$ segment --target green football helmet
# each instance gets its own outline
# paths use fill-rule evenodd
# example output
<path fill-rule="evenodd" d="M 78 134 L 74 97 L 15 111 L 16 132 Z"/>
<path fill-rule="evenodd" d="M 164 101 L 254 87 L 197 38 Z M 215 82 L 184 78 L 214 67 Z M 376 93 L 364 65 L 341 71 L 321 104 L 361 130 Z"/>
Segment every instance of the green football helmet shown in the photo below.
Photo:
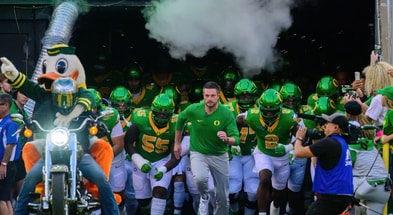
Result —
<path fill-rule="evenodd" d="M 280 91 L 280 90 L 282 86 L 282 82 L 280 80 L 276 79 L 273 79 L 269 82 L 268 87 L 270 89 L 275 89 L 276 91 Z"/>
<path fill-rule="evenodd" d="M 140 66 L 136 65 L 132 65 L 131 68 L 130 66 L 126 72 L 126 79 L 128 83 L 129 89 L 132 92 L 130 93 L 135 93 L 139 92 L 142 86 L 142 69 Z M 136 81 L 138 81 L 140 82 L 135 85 L 132 83 Z"/>
<path fill-rule="evenodd" d="M 324 96 L 331 97 L 337 95 L 338 93 L 339 86 L 337 80 L 335 79 L 331 76 L 323 76 L 318 82 L 316 88 L 316 92 L 318 95 L 319 96 Z"/>
<path fill-rule="evenodd" d="M 126 88 L 122 86 L 117 86 L 119 87 L 114 88 L 110 95 L 110 98 L 111 106 L 117 110 L 121 116 L 128 117 L 132 110 L 132 96 L 129 90 Z"/>
<path fill-rule="evenodd" d="M 221 77 L 221 81 L 220 85 L 223 92 L 226 97 L 230 97 L 230 98 L 234 96 L 234 88 L 235 84 L 239 81 L 240 75 L 239 70 L 236 68 L 229 66 L 222 71 Z"/>
<path fill-rule="evenodd" d="M 77 93 L 77 86 L 76 81 L 71 78 L 58 78 L 52 82 L 52 102 L 54 106 L 58 109 L 61 114 L 67 114 L 71 112 L 71 111 L 74 107 L 76 103 Z"/>
<path fill-rule="evenodd" d="M 301 103 L 302 98 L 302 94 L 301 90 L 299 86 L 293 83 L 285 83 L 282 87 L 280 91 L 281 96 L 282 94 L 283 100 L 283 106 L 290 109 L 297 111 L 297 110 Z"/>
<path fill-rule="evenodd" d="M 312 111 L 315 115 L 321 116 L 323 114 L 330 115 L 335 112 L 336 108 L 335 106 L 336 106 L 334 101 L 328 97 L 319 97 L 317 101 L 316 100 L 315 105 Z"/>
<path fill-rule="evenodd" d="M 102 105 L 102 97 L 100 93 L 95 89 L 91 88 L 86 89 L 93 94 L 95 102 L 95 105 L 91 107 L 94 108 L 100 109 L 100 108 Z"/>
<path fill-rule="evenodd" d="M 282 95 L 276 90 L 272 89 L 268 89 L 263 93 L 258 101 L 258 104 L 262 114 L 264 121 L 270 123 L 274 122 L 279 115 L 280 115 L 282 106 L 282 100 L 283 102 Z"/>
<path fill-rule="evenodd" d="M 248 79 L 242 79 L 238 82 L 237 82 L 234 88 L 234 94 L 236 97 L 239 105 L 241 109 L 246 110 L 250 108 L 254 105 L 257 98 L 257 92 L 258 90 L 254 82 Z"/>
<path fill-rule="evenodd" d="M 204 82 L 199 80 L 192 83 L 192 89 L 190 95 L 190 102 L 195 103 L 199 103 L 202 99 L 203 101 L 203 86 Z"/>
<path fill-rule="evenodd" d="M 314 94 L 310 94 L 307 99 L 307 105 L 311 107 L 312 108 L 314 108 L 315 104 L 315 103 L 318 99 L 318 97 L 317 93 L 312 93 Z"/>
<path fill-rule="evenodd" d="M 151 107 L 152 112 L 153 110 L 153 121 L 158 127 L 162 127 L 166 126 L 169 121 L 170 121 L 171 117 L 174 112 L 175 108 L 173 100 L 167 94 L 163 93 L 157 95 L 153 101 Z"/>
<path fill-rule="evenodd" d="M 180 97 L 180 95 L 179 91 L 178 91 L 176 86 L 172 85 L 166 85 L 161 89 L 160 93 L 164 93 L 166 94 L 174 101 L 175 105 L 177 105 L 179 101 Z"/>

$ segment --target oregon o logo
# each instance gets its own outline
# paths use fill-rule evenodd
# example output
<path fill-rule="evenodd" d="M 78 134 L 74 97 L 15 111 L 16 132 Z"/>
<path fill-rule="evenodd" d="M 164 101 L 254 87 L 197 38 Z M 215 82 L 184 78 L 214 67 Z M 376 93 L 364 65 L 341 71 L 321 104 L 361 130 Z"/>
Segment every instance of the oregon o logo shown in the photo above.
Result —
<path fill-rule="evenodd" d="M 215 126 L 219 126 L 220 125 L 220 121 L 219 120 L 215 120 L 214 123 Z"/>

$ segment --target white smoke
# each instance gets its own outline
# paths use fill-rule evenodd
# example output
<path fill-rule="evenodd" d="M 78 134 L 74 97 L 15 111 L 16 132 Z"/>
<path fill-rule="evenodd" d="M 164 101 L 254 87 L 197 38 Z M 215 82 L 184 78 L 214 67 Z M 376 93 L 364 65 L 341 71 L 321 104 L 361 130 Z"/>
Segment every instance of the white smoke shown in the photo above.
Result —
<path fill-rule="evenodd" d="M 163 0 L 161 1 L 152 1 L 152 6 L 144 8 L 143 13 L 147 21 L 146 28 L 150 31 L 149 36 L 167 46 L 172 57 L 178 59 L 185 59 L 186 54 L 190 54 L 196 57 L 201 57 L 205 55 L 209 49 L 216 48 L 231 53 L 242 70 L 250 76 L 253 71 L 258 73 L 260 69 L 274 60 L 273 49 L 277 41 L 277 37 L 280 32 L 290 26 L 292 22 L 290 12 L 292 0 Z"/>

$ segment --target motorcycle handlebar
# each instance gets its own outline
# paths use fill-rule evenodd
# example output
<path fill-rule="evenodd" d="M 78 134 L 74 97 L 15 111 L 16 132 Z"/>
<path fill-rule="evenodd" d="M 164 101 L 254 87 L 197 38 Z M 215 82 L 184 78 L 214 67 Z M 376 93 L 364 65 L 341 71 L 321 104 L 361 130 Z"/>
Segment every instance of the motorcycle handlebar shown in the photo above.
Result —
<path fill-rule="evenodd" d="M 94 119 L 94 118 L 90 116 L 85 119 L 78 128 L 71 129 L 67 129 L 71 132 L 77 132 L 81 130 L 85 127 L 88 122 L 98 122 L 98 120 L 107 115 L 112 114 L 115 112 L 112 110 L 106 110 L 101 112 L 101 115 Z M 48 133 L 53 129 L 45 129 L 40 125 L 38 121 L 32 119 L 31 124 L 35 124 L 38 128 L 40 130 L 44 132 Z"/>

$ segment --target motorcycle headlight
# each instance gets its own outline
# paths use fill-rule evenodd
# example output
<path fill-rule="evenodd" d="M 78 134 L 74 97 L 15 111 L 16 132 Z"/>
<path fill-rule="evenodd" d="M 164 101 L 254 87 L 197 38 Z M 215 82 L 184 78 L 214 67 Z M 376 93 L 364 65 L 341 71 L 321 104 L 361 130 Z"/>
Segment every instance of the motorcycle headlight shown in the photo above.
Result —
<path fill-rule="evenodd" d="M 50 134 L 50 137 L 51 143 L 57 146 L 62 146 L 66 145 L 69 141 L 69 132 L 66 130 L 62 128 L 57 128 L 53 130 L 52 130 Z"/>

